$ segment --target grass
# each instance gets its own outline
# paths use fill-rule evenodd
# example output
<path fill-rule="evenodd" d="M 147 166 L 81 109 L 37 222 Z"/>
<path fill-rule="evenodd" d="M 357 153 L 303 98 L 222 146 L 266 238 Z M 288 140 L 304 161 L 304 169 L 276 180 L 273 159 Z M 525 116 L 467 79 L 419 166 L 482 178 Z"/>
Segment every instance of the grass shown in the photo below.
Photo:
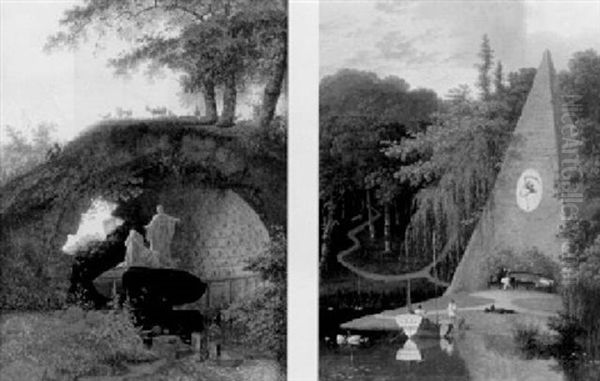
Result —
<path fill-rule="evenodd" d="M 34 379 L 32 375 L 41 374 L 51 379 L 72 380 L 83 375 L 107 375 L 122 372 L 126 362 L 141 362 L 155 360 L 155 355 L 144 347 L 141 339 L 127 312 L 111 311 L 84 311 L 78 308 L 71 308 L 67 310 L 39 313 L 13 313 L 3 316 L 0 322 L 0 334 L 3 340 L 0 346 L 0 379 Z"/>
<path fill-rule="evenodd" d="M 562 310 L 562 300 L 559 298 L 539 298 L 531 297 L 533 298 L 521 299 L 517 299 L 513 301 L 514 304 L 520 307 L 541 311 L 548 312 L 554 312 Z"/>

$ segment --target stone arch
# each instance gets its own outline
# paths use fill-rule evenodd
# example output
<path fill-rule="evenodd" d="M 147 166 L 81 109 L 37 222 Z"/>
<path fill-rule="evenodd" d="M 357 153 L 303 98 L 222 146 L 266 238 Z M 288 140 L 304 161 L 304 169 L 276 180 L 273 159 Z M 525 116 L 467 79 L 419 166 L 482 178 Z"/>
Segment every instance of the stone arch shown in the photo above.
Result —
<path fill-rule="evenodd" d="M 286 206 L 286 157 L 277 157 L 267 151 L 254 149 L 249 143 L 252 138 L 251 126 L 237 127 L 227 130 L 195 126 L 189 123 L 168 121 L 133 121 L 100 124 L 69 144 L 57 158 L 12 181 L 2 189 L 1 218 L 2 263 L 9 265 L 25 251 L 30 252 L 34 262 L 39 263 L 38 272 L 44 273 L 43 279 L 51 283 L 50 288 L 65 290 L 64 279 L 72 259 L 60 252 L 66 236 L 76 232 L 81 216 L 89 207 L 92 198 L 100 196 L 120 206 L 114 214 L 126 220 L 122 230 L 139 227 L 148 222 L 154 211 L 155 204 L 145 210 L 141 204 L 167 198 L 171 193 L 188 194 L 201 189 L 210 189 L 214 192 L 223 192 L 254 211 L 267 229 L 273 225 L 285 226 Z M 109 238 L 120 241 L 122 231 Z M 7 304 L 6 297 L 0 302 Z"/>

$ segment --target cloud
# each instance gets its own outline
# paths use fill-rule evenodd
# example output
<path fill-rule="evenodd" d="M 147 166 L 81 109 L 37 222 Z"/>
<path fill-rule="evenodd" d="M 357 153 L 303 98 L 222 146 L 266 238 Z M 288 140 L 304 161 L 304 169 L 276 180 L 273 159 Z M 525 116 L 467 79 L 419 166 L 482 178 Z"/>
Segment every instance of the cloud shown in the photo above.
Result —
<path fill-rule="evenodd" d="M 402 31 L 397 30 L 386 33 L 381 40 L 376 43 L 381 58 L 387 60 L 397 60 L 410 65 L 426 63 L 436 59 L 440 53 L 433 51 L 426 51 L 418 49 L 415 45 L 420 42 L 429 40 L 435 34 L 429 31 L 411 38 L 404 35 Z"/>
<path fill-rule="evenodd" d="M 404 13 L 407 12 L 412 4 L 416 2 L 408 0 L 385 0 L 383 1 L 377 1 L 375 4 L 375 10 L 388 14 Z"/>
<path fill-rule="evenodd" d="M 361 67 L 367 64 L 373 59 L 372 51 L 367 50 L 363 49 L 364 50 L 359 50 L 353 55 L 349 58 L 344 61 L 345 66 L 350 67 Z"/>
<path fill-rule="evenodd" d="M 381 76 L 394 74 L 405 79 L 413 85 L 432 87 L 441 94 L 460 83 L 474 83 L 478 74 L 474 66 L 479 60 L 477 56 L 484 33 L 488 35 L 496 60 L 501 60 L 507 73 L 523 67 L 537 67 L 544 49 L 550 47 L 557 69 L 563 68 L 573 52 L 589 48 L 600 50 L 600 25 L 596 21 L 600 6 L 597 1 L 568 2 L 548 2 L 528 0 L 501 0 L 479 1 L 468 0 L 428 1 L 387 0 L 378 2 L 370 1 L 325 2 L 326 6 L 320 5 L 320 16 L 329 26 L 331 32 L 320 30 L 320 64 L 323 72 L 332 73 L 341 68 L 354 68 L 376 72 Z"/>

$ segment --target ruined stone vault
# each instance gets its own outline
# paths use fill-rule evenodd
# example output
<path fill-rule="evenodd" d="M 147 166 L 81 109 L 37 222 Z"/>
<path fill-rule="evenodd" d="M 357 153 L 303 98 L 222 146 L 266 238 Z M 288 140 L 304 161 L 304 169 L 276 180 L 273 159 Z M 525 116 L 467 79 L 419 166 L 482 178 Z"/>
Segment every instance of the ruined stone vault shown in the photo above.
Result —
<path fill-rule="evenodd" d="M 178 120 L 143 120 L 103 123 L 94 127 L 66 146 L 58 157 L 13 180 L 2 188 L 0 242 L 2 271 L 1 300 L 3 305 L 14 305 L 17 298 L 27 298 L 27 293 L 43 293 L 42 299 L 60 299 L 67 286 L 72 258 L 61 252 L 67 236 L 76 232 L 82 214 L 90 207 L 92 199 L 99 197 L 119 205 L 113 214 L 125 221 L 124 229 L 135 229 L 143 233 L 143 227 L 153 215 L 156 204 L 163 204 L 167 212 L 182 219 L 173 241 L 173 256 L 203 279 L 243 275 L 246 260 L 261 251 L 268 241 L 271 226 L 286 226 L 286 169 L 285 148 L 265 140 L 260 131 L 250 126 L 240 126 L 226 130 L 199 126 Z"/>

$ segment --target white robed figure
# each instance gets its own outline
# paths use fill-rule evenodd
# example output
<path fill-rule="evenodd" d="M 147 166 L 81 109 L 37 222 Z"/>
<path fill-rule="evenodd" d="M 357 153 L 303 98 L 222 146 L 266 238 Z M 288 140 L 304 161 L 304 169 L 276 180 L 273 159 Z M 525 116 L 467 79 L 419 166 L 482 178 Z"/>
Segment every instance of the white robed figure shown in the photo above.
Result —
<path fill-rule="evenodd" d="M 149 224 L 145 226 L 146 232 L 146 239 L 150 244 L 150 250 L 158 253 L 161 264 L 169 266 L 172 265 L 171 253 L 170 248 L 171 242 L 175 232 L 175 225 L 181 220 L 179 219 L 165 214 L 162 205 L 157 205 L 156 209 L 157 213 L 152 218 Z"/>
<path fill-rule="evenodd" d="M 125 261 L 119 265 L 119 267 L 126 266 L 126 267 L 135 266 L 140 266 L 158 268 L 160 264 L 159 261 L 159 257 L 158 253 L 146 247 L 144 243 L 144 239 L 142 235 L 136 231 L 132 229 L 129 234 L 125 242 L 126 252 Z"/>

